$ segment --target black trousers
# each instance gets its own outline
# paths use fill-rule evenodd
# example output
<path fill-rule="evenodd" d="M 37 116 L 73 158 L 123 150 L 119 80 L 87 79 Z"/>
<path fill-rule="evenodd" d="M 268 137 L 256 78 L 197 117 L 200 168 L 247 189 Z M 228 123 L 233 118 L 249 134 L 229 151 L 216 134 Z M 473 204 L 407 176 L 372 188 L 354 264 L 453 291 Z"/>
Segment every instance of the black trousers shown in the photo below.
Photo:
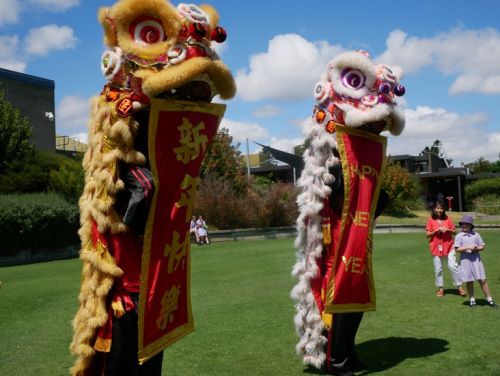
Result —
<path fill-rule="evenodd" d="M 112 328 L 112 343 L 110 352 L 104 356 L 104 376 L 161 376 L 163 352 L 161 352 L 139 367 L 138 360 L 138 296 L 133 294 L 132 299 L 136 307 L 135 310 L 126 313 L 120 318 L 114 318 Z"/>
<path fill-rule="evenodd" d="M 363 317 L 363 312 L 355 312 L 353 313 L 346 313 L 334 314 L 333 319 L 333 329 L 331 347 L 331 351 L 332 367 L 342 367 L 357 358 L 354 348 L 355 344 L 355 338 L 361 321 Z"/>

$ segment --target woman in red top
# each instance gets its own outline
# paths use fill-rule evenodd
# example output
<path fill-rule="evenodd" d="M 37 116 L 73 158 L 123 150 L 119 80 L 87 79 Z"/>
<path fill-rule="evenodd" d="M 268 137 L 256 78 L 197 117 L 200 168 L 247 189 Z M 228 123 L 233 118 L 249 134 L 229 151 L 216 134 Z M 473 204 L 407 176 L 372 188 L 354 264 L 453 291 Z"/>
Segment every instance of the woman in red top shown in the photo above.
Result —
<path fill-rule="evenodd" d="M 459 270 L 459 266 L 456 260 L 456 255 L 453 246 L 454 242 L 452 237 L 455 233 L 455 226 L 450 218 L 446 214 L 444 201 L 439 200 L 434 207 L 431 217 L 428 219 L 426 227 L 426 235 L 429 240 L 430 250 L 433 256 L 435 275 L 435 281 L 437 288 L 436 296 L 441 297 L 444 295 L 443 284 L 444 286 L 443 275 L 443 266 L 446 262 L 451 273 L 455 285 L 458 289 L 458 293 L 462 296 L 467 295 L 461 286 L 461 280 Z"/>

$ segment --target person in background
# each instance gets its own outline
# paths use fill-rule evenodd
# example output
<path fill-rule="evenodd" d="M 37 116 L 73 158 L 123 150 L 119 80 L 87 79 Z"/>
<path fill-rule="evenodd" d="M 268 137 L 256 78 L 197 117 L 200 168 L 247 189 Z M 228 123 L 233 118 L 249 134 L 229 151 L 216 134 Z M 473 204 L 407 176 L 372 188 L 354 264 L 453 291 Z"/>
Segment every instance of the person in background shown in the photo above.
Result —
<path fill-rule="evenodd" d="M 190 224 L 190 234 L 193 234 L 195 238 L 197 245 L 199 242 L 197 227 L 196 222 L 196 218 L 193 214 Z"/>
<path fill-rule="evenodd" d="M 455 226 L 450 218 L 446 214 L 444 201 L 437 201 L 434 207 L 431 215 L 426 224 L 426 236 L 429 240 L 430 251 L 433 256 L 435 275 L 435 281 L 437 289 L 436 296 L 440 297 L 444 296 L 444 283 L 443 274 L 444 264 L 447 264 L 452 276 L 454 283 L 458 290 L 459 295 L 466 296 L 465 290 L 461 287 L 462 283 L 458 264 L 456 260 L 456 253 L 453 247 L 454 242 L 452 237 L 455 233 Z"/>
<path fill-rule="evenodd" d="M 206 244 L 210 244 L 210 242 L 208 236 L 208 227 L 205 221 L 201 215 L 200 215 L 197 220 L 196 223 L 198 230 L 198 236 L 200 236 L 200 233 L 201 233 L 203 234 L 205 241 Z M 201 238 L 199 244 L 201 243 L 202 244 Z M 200 232 L 200 228 L 203 230 Z"/>
<path fill-rule="evenodd" d="M 487 300 L 487 304 L 493 308 L 498 308 L 497 304 L 493 301 L 486 278 L 484 266 L 479 253 L 485 250 L 485 244 L 479 233 L 474 231 L 473 218 L 469 215 L 464 215 L 459 223 L 461 227 L 462 232 L 457 235 L 454 245 L 456 252 L 461 253 L 461 264 L 460 268 L 462 279 L 467 285 L 467 290 L 469 295 L 471 308 L 476 308 L 476 303 L 474 293 L 474 281 L 479 281 L 482 290 Z"/>
<path fill-rule="evenodd" d="M 205 227 L 199 226 L 201 227 L 197 227 L 198 237 L 198 244 L 200 245 L 205 244 L 209 244 L 207 231 Z"/>

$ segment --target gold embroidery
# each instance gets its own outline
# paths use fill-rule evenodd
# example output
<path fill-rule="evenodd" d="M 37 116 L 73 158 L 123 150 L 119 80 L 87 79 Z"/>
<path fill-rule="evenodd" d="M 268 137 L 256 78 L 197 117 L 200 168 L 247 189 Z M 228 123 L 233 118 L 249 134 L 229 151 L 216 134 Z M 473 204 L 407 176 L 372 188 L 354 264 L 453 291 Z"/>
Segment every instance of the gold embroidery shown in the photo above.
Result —
<path fill-rule="evenodd" d="M 186 165 L 191 160 L 196 159 L 200 154 L 205 152 L 208 139 L 206 135 L 200 132 L 205 129 L 205 125 L 202 121 L 194 127 L 187 118 L 183 117 L 182 123 L 178 128 L 181 134 L 180 139 L 180 146 L 174 149 L 177 159 Z"/>
<path fill-rule="evenodd" d="M 174 318 L 174 313 L 178 308 L 178 300 L 180 293 L 180 285 L 174 286 L 164 294 L 161 303 L 162 309 L 161 307 L 160 314 L 156 321 L 157 326 L 160 330 L 164 330 L 169 322 L 173 322 Z"/>

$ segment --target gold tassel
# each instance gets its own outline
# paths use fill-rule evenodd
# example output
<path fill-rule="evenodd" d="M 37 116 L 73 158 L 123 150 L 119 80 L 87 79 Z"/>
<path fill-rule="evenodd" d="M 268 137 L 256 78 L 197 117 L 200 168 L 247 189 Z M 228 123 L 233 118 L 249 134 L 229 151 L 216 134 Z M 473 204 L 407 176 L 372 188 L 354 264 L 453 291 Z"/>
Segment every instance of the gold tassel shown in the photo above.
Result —
<path fill-rule="evenodd" d="M 114 315 L 115 317 L 120 318 L 125 314 L 125 311 L 122 303 L 121 300 L 115 300 L 117 301 L 113 301 L 111 305 L 113 309 Z"/>
<path fill-rule="evenodd" d="M 97 351 L 102 352 L 110 352 L 111 347 L 112 339 L 105 339 L 98 337 L 94 345 L 94 349 Z"/>

